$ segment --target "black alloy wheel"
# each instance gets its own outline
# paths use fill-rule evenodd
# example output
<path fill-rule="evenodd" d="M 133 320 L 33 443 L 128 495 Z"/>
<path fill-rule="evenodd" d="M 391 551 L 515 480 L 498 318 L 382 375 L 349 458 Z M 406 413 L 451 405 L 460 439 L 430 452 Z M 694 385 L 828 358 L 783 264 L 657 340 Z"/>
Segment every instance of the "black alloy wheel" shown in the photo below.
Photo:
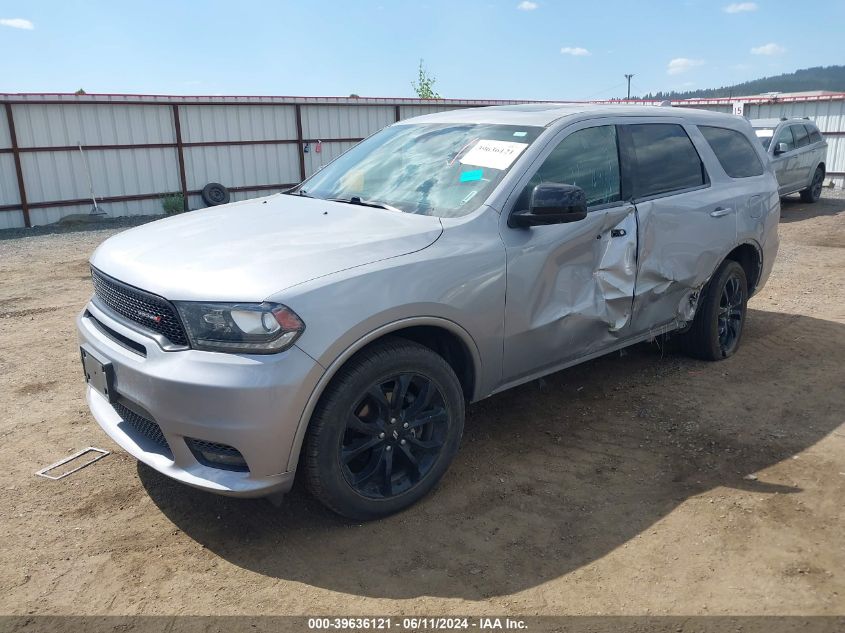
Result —
<path fill-rule="evenodd" d="M 458 451 L 464 423 L 465 395 L 453 368 L 444 358 L 430 348 L 406 339 L 391 337 L 377 342 L 357 353 L 338 371 L 321 397 L 309 424 L 302 453 L 304 476 L 311 493 L 326 506 L 339 514 L 357 520 L 375 519 L 400 511 L 424 497 L 440 480 Z"/>
<path fill-rule="evenodd" d="M 389 498 L 407 491 L 424 478 L 430 471 L 447 439 L 449 421 L 443 395 L 437 386 L 426 376 L 415 373 L 403 373 L 373 384 L 350 411 L 342 443 L 341 458 L 344 477 L 351 487 L 363 496 L 376 499 Z"/>
<path fill-rule="evenodd" d="M 743 284 L 738 275 L 734 274 L 727 279 L 724 286 L 720 297 L 719 308 L 717 315 L 719 344 L 723 357 L 730 355 L 736 348 L 743 324 L 745 299 L 743 291 Z"/>

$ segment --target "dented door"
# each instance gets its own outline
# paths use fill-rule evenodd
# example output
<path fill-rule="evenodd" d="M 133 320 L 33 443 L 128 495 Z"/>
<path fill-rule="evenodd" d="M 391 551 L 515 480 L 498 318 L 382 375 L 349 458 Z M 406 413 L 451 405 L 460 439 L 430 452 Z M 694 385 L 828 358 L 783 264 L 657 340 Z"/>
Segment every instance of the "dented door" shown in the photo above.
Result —
<path fill-rule="evenodd" d="M 629 330 L 636 273 L 636 249 L 637 229 L 634 205 L 623 203 L 618 206 L 589 212 L 584 220 L 567 224 L 508 231 L 506 235 L 507 265 L 507 291 L 505 317 L 504 380 L 511 381 L 545 371 L 574 359 L 605 349 L 624 337 Z"/>
<path fill-rule="evenodd" d="M 614 120 L 603 119 L 580 123 L 564 129 L 538 159 L 539 167 L 520 184 L 522 193 L 512 208 L 526 208 L 533 185 L 546 182 L 574 185 L 584 189 L 588 211 L 585 219 L 571 223 L 519 229 L 503 228 L 502 236 L 507 254 L 507 286 L 505 311 L 504 382 L 513 382 L 547 372 L 576 359 L 602 351 L 626 336 L 630 323 L 636 273 L 637 227 L 635 208 L 623 190 L 617 127 Z"/>

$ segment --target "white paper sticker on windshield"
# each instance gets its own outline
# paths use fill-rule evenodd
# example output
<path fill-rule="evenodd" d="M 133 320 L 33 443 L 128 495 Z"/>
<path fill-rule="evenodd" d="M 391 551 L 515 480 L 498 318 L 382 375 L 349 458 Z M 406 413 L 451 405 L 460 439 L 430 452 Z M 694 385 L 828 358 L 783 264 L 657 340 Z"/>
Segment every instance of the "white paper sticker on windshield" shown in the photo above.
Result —
<path fill-rule="evenodd" d="M 460 159 L 459 163 L 500 170 L 507 169 L 528 145 L 527 143 L 480 139 L 469 152 Z"/>
<path fill-rule="evenodd" d="M 773 135 L 774 130 L 772 129 L 757 129 L 756 131 L 755 129 L 756 136 L 760 138 L 765 138 L 772 137 Z"/>

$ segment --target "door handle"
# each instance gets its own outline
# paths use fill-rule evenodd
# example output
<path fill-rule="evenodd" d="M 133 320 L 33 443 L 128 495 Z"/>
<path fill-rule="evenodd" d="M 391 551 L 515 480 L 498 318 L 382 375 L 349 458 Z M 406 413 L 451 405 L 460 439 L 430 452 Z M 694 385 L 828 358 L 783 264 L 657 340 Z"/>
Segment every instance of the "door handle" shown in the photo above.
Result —
<path fill-rule="evenodd" d="M 710 213 L 710 216 L 715 218 L 722 217 L 731 214 L 734 209 L 728 208 L 719 207 Z"/>
<path fill-rule="evenodd" d="M 625 229 L 612 229 L 610 234 L 612 238 L 618 237 L 622 237 L 627 235 L 627 233 Z"/>

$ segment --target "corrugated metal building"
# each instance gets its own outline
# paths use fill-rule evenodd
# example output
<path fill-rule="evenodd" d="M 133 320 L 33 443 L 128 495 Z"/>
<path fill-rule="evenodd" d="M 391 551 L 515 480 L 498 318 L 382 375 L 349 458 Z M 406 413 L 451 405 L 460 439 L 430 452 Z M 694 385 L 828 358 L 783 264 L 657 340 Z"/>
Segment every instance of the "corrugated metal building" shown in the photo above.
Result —
<path fill-rule="evenodd" d="M 384 99 L 376 98 L 232 97 L 124 95 L 0 94 L 7 121 L 0 121 L 0 228 L 48 224 L 70 214 L 89 213 L 91 187 L 102 209 L 112 216 L 162 213 L 160 198 L 164 193 L 183 192 L 190 209 L 204 206 L 199 193 L 208 182 L 220 182 L 229 188 L 235 200 L 276 192 L 296 184 L 363 138 L 400 119 L 448 109 L 519 103 L 524 101 Z M 841 188 L 845 179 L 845 94 L 691 100 L 672 105 L 732 111 L 735 103 L 742 103 L 745 117 L 808 116 L 816 122 L 829 142 L 828 173 Z"/>

